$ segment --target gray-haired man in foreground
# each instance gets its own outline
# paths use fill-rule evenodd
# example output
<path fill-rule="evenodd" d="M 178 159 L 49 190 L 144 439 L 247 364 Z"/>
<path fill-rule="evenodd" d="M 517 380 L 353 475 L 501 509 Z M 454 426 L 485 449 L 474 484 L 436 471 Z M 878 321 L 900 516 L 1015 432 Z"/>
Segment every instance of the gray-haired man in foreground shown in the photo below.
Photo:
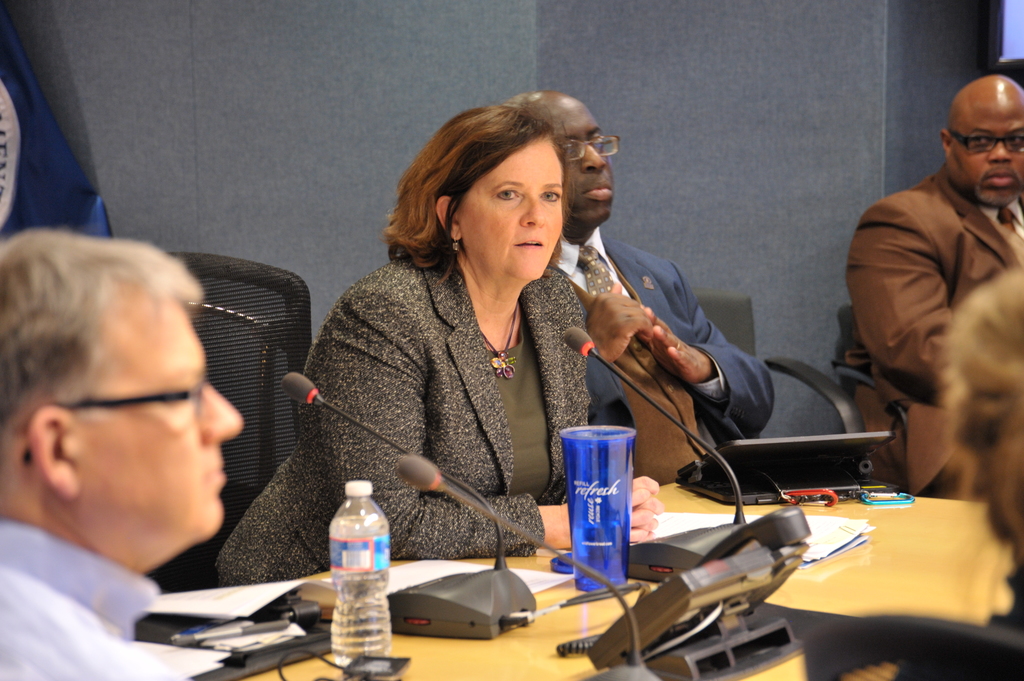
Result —
<path fill-rule="evenodd" d="M 205 353 L 192 327 L 185 301 L 200 301 L 202 290 L 180 262 L 146 244 L 32 229 L 0 244 L 0 679 L 173 679 L 177 675 L 129 643 L 136 619 L 157 593 L 156 585 L 141 575 L 214 534 L 224 518 L 219 493 L 225 481 L 219 444 L 241 432 L 242 419 L 235 409 L 205 381 Z"/>

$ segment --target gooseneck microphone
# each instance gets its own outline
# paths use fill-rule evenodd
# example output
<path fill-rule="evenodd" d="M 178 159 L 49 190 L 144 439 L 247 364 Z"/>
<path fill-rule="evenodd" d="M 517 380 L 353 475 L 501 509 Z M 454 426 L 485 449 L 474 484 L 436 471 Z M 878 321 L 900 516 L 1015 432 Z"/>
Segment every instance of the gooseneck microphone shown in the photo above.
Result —
<path fill-rule="evenodd" d="M 339 415 L 352 424 L 404 454 L 409 453 L 405 448 L 392 440 L 361 422 L 336 406 L 326 401 L 321 397 L 318 389 L 310 379 L 298 372 L 288 372 L 282 379 L 281 386 L 283 390 L 291 399 L 304 404 L 317 404 L 325 407 Z"/>
<path fill-rule="evenodd" d="M 520 577 L 507 568 L 504 537 L 501 525 L 495 524 L 496 546 L 494 570 L 447 577 L 390 594 L 389 602 L 392 613 L 392 630 L 397 633 L 464 638 L 493 638 L 502 632 L 501 619 L 515 612 L 536 609 L 535 598 Z M 321 397 L 318 389 L 310 379 L 297 372 L 289 372 L 282 378 L 282 390 L 295 401 L 306 404 L 316 404 L 327 408 L 372 436 L 407 456 L 412 454 L 405 448 Z M 475 498 L 479 505 L 490 508 L 490 504 L 479 492 L 463 483 L 465 493 Z"/>
<path fill-rule="evenodd" d="M 443 474 L 431 461 L 416 455 L 408 455 L 399 460 L 397 467 L 398 476 L 412 487 L 426 492 L 441 491 L 514 533 L 537 545 L 552 551 L 562 560 L 572 565 L 611 591 L 624 611 L 630 638 L 625 665 L 615 667 L 591 677 L 591 681 L 655 681 L 660 679 L 642 663 L 639 630 L 633 610 L 626 602 L 618 588 L 601 573 L 579 562 L 523 528 L 495 513 L 492 508 L 480 504 L 462 489 L 466 484 L 449 475 Z"/>
<path fill-rule="evenodd" d="M 308 404 L 319 404 L 338 414 L 354 425 L 380 440 L 388 444 L 398 451 L 404 454 L 411 454 L 408 450 L 377 431 L 364 424 L 336 406 L 324 400 L 313 382 L 302 374 L 295 372 L 289 372 L 282 379 L 282 388 L 289 397 L 298 402 Z M 495 569 L 506 569 L 505 546 L 501 526 L 496 526 L 496 556 Z M 475 489 L 467 487 L 466 492 L 475 496 L 479 502 L 489 506 L 488 502 Z"/>
<path fill-rule="evenodd" d="M 583 330 L 577 327 L 571 327 L 564 332 L 563 340 L 570 348 L 586 357 L 594 358 L 610 370 L 635 392 L 654 407 L 675 425 L 682 430 L 690 441 L 714 460 L 723 469 L 732 488 L 735 498 L 735 510 L 734 525 L 745 524 L 741 489 L 733 469 L 713 446 L 694 433 L 689 428 L 657 402 L 618 367 L 601 356 L 590 336 Z"/>

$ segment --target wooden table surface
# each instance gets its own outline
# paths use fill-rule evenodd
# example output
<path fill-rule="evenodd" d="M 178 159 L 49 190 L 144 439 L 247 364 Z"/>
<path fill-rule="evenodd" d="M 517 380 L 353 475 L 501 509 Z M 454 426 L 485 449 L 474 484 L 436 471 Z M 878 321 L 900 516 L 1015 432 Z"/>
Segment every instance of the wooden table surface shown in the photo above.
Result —
<path fill-rule="evenodd" d="M 984 623 L 993 612 L 1005 612 L 1010 606 L 1010 592 L 1003 581 L 1011 566 L 1008 552 L 994 540 L 985 520 L 982 504 L 923 498 L 908 507 L 871 506 L 846 501 L 832 508 L 805 506 L 806 514 L 866 518 L 875 528 L 868 544 L 806 570 L 798 570 L 767 602 L 783 606 L 852 615 L 907 614 Z M 479 679 L 498 681 L 529 679 L 585 679 L 597 672 L 586 657 L 559 658 L 554 649 L 558 643 L 605 631 L 622 613 L 613 600 L 559 610 L 524 628 L 515 630 L 488 641 L 449 639 L 394 635 L 392 655 L 413 659 L 404 681 Z M 664 485 L 659 495 L 670 512 L 728 513 L 732 508 L 697 496 L 674 485 Z M 287 681 L 310 681 L 318 677 L 337 678 L 337 672 L 315 659 L 287 666 Z M 762 681 L 804 680 L 802 657 L 798 657 L 752 677 Z M 577 594 L 570 583 L 537 594 L 538 607 L 545 607 Z M 509 566 L 548 571 L 550 557 L 509 558 Z M 746 509 L 749 515 L 769 513 L 779 506 L 759 506 Z M 264 681 L 278 678 L 276 671 L 250 677 Z"/>

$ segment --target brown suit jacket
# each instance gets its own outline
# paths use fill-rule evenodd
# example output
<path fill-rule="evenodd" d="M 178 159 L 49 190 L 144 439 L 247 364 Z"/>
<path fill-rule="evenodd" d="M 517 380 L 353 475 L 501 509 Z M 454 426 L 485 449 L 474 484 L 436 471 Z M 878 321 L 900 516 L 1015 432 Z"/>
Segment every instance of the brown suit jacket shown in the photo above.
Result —
<path fill-rule="evenodd" d="M 846 277 L 853 308 L 855 348 L 847 353 L 847 362 L 871 372 L 877 389 L 859 388 L 857 398 L 869 430 L 896 429 L 899 438 L 874 454 L 875 475 L 916 494 L 935 479 L 950 455 L 945 442 L 945 417 L 937 405 L 947 325 L 956 306 L 976 287 L 1019 263 L 1008 242 L 979 208 L 952 188 L 945 167 L 913 188 L 887 197 L 870 207 L 861 218 L 850 247 Z M 907 429 L 884 408 L 895 400 L 909 410 Z"/>

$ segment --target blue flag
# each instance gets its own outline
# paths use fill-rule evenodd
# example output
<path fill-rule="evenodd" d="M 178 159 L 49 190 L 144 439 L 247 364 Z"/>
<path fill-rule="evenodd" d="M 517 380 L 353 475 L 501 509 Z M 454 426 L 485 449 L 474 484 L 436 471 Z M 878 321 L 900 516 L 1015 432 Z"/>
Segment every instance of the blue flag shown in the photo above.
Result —
<path fill-rule="evenodd" d="M 7 235 L 27 228 L 67 226 L 83 233 L 99 236 L 111 236 L 104 204 L 87 179 L 70 150 L 39 87 L 6 9 L 0 3 L 0 226 L 0 234 Z"/>

